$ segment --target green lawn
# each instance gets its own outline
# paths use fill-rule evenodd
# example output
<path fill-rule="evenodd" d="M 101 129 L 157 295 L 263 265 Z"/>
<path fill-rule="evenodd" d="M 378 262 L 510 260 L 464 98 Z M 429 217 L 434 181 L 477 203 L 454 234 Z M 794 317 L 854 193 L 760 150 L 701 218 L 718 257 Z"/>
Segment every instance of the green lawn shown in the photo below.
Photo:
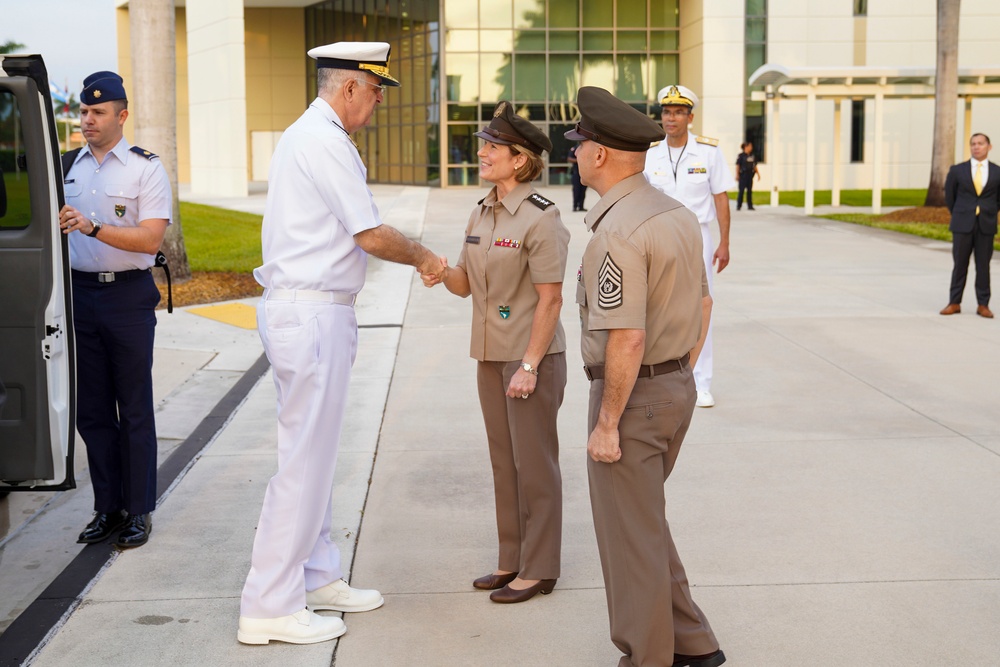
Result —
<path fill-rule="evenodd" d="M 262 264 L 261 238 L 260 234 L 262 216 L 181 201 L 181 220 L 187 253 L 192 271 L 249 273 Z"/>
<path fill-rule="evenodd" d="M 918 207 L 923 205 L 927 194 L 927 189 L 887 189 L 882 191 L 882 206 Z M 841 205 L 848 206 L 872 206 L 872 190 L 841 190 Z M 804 191 L 785 191 L 779 193 L 779 204 L 800 207 L 804 207 L 805 195 Z M 817 190 L 814 194 L 814 205 L 831 205 L 832 192 L 828 190 Z M 760 204 L 769 203 L 770 192 L 764 190 L 755 193 L 755 197 Z M 737 191 L 729 191 L 730 199 L 735 200 L 737 196 Z"/>

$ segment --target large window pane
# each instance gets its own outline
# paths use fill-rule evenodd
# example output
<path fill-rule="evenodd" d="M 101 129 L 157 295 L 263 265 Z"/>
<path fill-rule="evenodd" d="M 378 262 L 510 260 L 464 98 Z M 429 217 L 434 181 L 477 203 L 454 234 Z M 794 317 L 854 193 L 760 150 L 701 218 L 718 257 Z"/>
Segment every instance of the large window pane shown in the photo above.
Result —
<path fill-rule="evenodd" d="M 452 55 L 446 59 L 447 67 L 446 71 L 448 99 L 456 101 L 477 100 L 479 93 L 479 58 L 477 54 L 464 54 L 460 56 Z"/>
<path fill-rule="evenodd" d="M 515 95 L 516 100 L 544 100 L 546 96 L 546 83 L 545 56 L 534 54 L 514 54 L 515 69 L 514 77 Z"/>
<path fill-rule="evenodd" d="M 481 28 L 508 28 L 512 27 L 513 12 L 512 4 L 512 0 L 480 0 L 480 15 L 479 24 Z M 470 4 L 475 0 L 461 0 Z M 455 4 L 455 0 L 449 3 L 449 9 L 452 4 Z"/>
<path fill-rule="evenodd" d="M 474 121 L 478 120 L 478 105 L 470 105 L 448 104 L 447 117 L 449 121 Z"/>
<path fill-rule="evenodd" d="M 579 33 L 575 31 L 552 31 L 549 37 L 549 51 L 579 51 Z"/>
<path fill-rule="evenodd" d="M 515 31 L 515 51 L 545 51 L 545 31 Z"/>
<path fill-rule="evenodd" d="M 578 0 L 549 0 L 549 26 L 555 28 L 574 28 L 579 27 L 579 7 Z"/>
<path fill-rule="evenodd" d="M 509 30 L 484 30 L 480 32 L 480 43 L 483 50 L 506 52 L 513 52 L 513 31 Z"/>
<path fill-rule="evenodd" d="M 613 4 L 608 0 L 583 0 L 583 23 L 584 27 L 602 28 L 613 28 Z M 659 0 L 652 0 L 656 2 Z"/>
<path fill-rule="evenodd" d="M 676 85 L 679 81 L 679 75 L 678 56 L 675 54 L 667 55 L 654 55 L 650 57 L 650 70 L 651 77 L 650 94 L 648 99 L 652 99 L 657 93 L 662 88 L 669 85 Z"/>
<path fill-rule="evenodd" d="M 480 101 L 498 101 L 504 99 L 510 99 L 512 94 L 512 76 L 511 55 L 496 53 L 483 53 L 480 57 Z"/>
<path fill-rule="evenodd" d="M 554 55 L 549 56 L 549 84 L 550 100 L 555 101 L 574 101 L 579 87 L 579 58 L 578 54 L 568 55 Z"/>
<path fill-rule="evenodd" d="M 679 35 L 679 31 L 652 31 L 650 34 L 650 51 L 676 51 L 679 47 L 678 41 Z"/>
<path fill-rule="evenodd" d="M 614 82 L 614 73 L 613 60 L 611 54 L 585 54 L 583 57 L 583 67 L 581 75 L 581 86 L 595 86 L 604 88 L 608 90 L 613 90 Z"/>
<path fill-rule="evenodd" d="M 445 11 L 445 24 L 447 28 L 476 28 L 478 25 L 478 7 L 476 3 L 468 0 L 450 0 L 446 2 Z"/>
<path fill-rule="evenodd" d="M 479 50 L 479 31 L 473 30 L 448 30 L 446 33 L 446 41 L 445 48 L 449 53 L 462 52 L 474 52 Z"/>
<path fill-rule="evenodd" d="M 553 145 L 553 149 L 549 161 L 553 163 L 565 163 L 567 158 L 567 153 L 570 147 L 576 143 L 566 139 L 563 134 L 575 127 L 575 123 L 562 123 L 556 124 L 554 123 L 549 125 L 549 137 Z"/>
<path fill-rule="evenodd" d="M 637 27 L 646 27 L 646 3 L 639 0 L 621 0 L 617 3 L 618 11 L 618 28 Z M 655 4 L 660 0 L 649 0 Z"/>
<path fill-rule="evenodd" d="M 618 36 L 618 50 L 623 51 L 646 51 L 646 31 L 619 31 Z"/>
<path fill-rule="evenodd" d="M 645 57 L 640 55 L 624 55 L 620 54 L 617 56 L 618 72 L 616 83 L 615 93 L 618 98 L 627 101 L 634 101 L 645 100 L 647 96 Z M 651 95 L 655 95 L 654 91 Z"/>
<path fill-rule="evenodd" d="M 585 52 L 590 51 L 612 51 L 614 47 L 613 44 L 613 33 L 610 31 L 585 31 L 583 34 L 583 49 Z"/>
<path fill-rule="evenodd" d="M 667 27 L 679 27 L 679 21 L 678 0 L 651 0 L 650 5 L 650 24 L 652 28 Z"/>
<path fill-rule="evenodd" d="M 545 28 L 545 0 L 514 0 L 514 28 Z"/>

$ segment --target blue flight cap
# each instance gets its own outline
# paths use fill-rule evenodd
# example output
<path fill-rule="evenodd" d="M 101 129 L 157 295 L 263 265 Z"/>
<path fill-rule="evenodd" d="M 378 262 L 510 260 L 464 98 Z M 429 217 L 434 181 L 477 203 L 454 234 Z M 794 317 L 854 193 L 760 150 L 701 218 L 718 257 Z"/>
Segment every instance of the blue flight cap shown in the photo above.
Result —
<path fill-rule="evenodd" d="M 92 74 L 84 79 L 84 88 L 80 95 L 81 102 L 88 105 L 93 105 L 116 100 L 128 100 L 124 89 L 122 77 L 111 71 L 101 71 Z"/>

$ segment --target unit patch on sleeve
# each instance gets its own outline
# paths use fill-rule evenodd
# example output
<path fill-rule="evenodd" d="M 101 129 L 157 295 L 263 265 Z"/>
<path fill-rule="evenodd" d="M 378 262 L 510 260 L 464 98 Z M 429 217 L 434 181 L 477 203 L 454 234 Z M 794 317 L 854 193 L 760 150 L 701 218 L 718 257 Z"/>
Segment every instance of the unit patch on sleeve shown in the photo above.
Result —
<path fill-rule="evenodd" d="M 522 243 L 519 240 L 509 239 L 499 237 L 494 241 L 494 246 L 513 248 L 518 249 Z"/>
<path fill-rule="evenodd" d="M 623 305 L 623 275 L 621 270 L 614 262 L 609 253 L 607 253 L 599 270 L 598 277 L 599 293 L 598 304 L 600 308 L 607 310 L 615 309 Z"/>
<path fill-rule="evenodd" d="M 543 197 L 537 193 L 532 193 L 527 199 L 532 203 L 539 208 L 543 210 L 555 204 L 553 202 Z"/>

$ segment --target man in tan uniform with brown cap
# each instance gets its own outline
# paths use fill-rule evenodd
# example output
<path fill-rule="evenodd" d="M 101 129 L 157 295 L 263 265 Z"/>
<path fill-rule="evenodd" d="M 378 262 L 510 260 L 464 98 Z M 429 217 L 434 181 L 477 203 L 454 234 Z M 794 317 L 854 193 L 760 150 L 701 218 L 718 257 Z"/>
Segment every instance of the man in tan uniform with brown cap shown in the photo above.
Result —
<path fill-rule="evenodd" d="M 675 463 L 695 407 L 696 390 L 688 358 L 700 335 L 702 298 L 708 293 L 697 218 L 679 203 L 651 186 L 642 173 L 649 143 L 663 139 L 664 133 L 655 122 L 598 87 L 583 87 L 577 95 L 582 119 L 565 138 L 582 142 L 577 154 L 583 182 L 602 196 L 584 219 L 593 236 L 584 254 L 577 293 L 582 325 L 582 353 L 590 385 L 588 469 L 593 514 L 608 602 L 612 641 L 624 654 L 618 667 L 717 667 L 726 660 L 708 622 L 691 597 L 684 569 L 674 546 L 664 512 L 664 484 Z"/>

